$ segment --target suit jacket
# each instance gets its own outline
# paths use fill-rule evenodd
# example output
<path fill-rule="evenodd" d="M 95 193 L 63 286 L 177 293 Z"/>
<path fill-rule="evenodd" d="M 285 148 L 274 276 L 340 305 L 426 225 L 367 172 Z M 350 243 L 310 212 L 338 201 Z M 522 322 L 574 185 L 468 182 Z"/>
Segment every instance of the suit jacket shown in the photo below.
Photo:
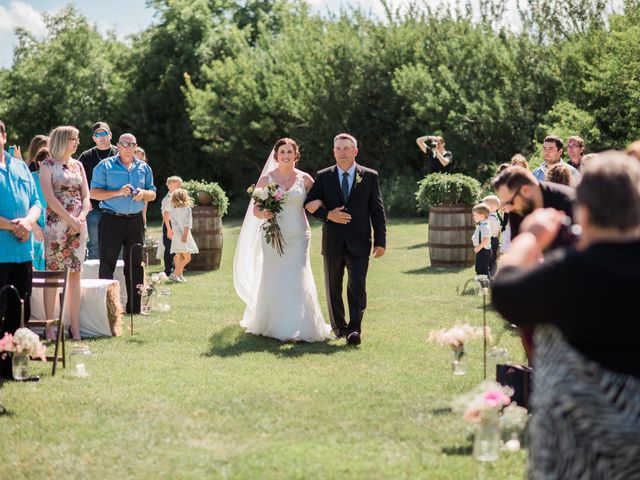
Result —
<path fill-rule="evenodd" d="M 377 246 L 386 247 L 386 222 L 383 202 L 380 190 L 378 173 L 374 170 L 356 164 L 356 175 L 348 197 L 346 200 L 340 187 L 339 171 L 336 164 L 318 172 L 313 186 L 309 192 L 306 202 L 318 199 L 325 204 L 312 215 L 323 222 L 322 254 L 329 256 L 341 256 L 346 249 L 351 254 L 357 256 L 370 256 L 372 249 L 372 228 L 373 230 L 373 245 Z M 351 215 L 351 221 L 346 224 L 340 224 L 327 220 L 328 212 L 340 206 L 345 206 L 344 210 Z"/>

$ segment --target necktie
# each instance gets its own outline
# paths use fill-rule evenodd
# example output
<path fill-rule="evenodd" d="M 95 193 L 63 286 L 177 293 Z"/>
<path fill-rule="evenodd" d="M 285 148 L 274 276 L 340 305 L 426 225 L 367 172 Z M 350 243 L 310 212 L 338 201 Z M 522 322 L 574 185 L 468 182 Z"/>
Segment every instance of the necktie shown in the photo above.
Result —
<path fill-rule="evenodd" d="M 345 201 L 347 200 L 349 193 L 349 176 L 348 172 L 344 172 L 342 175 L 341 187 L 344 197 Z"/>

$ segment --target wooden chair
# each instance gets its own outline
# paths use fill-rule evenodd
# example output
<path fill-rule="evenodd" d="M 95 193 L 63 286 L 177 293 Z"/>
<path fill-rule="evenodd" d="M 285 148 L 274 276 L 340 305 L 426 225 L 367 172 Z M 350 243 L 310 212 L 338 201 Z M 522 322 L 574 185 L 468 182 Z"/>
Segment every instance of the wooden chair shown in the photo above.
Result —
<path fill-rule="evenodd" d="M 47 327 L 57 326 L 54 355 L 45 357 L 50 361 L 53 360 L 52 376 L 55 375 L 58 361 L 61 360 L 64 369 L 66 365 L 65 336 L 64 327 L 64 319 L 66 292 L 69 275 L 68 268 L 63 271 L 33 271 L 32 288 L 43 288 L 43 300 L 44 298 L 44 288 L 61 288 L 59 313 L 57 318 L 52 319 L 34 320 L 32 319 L 28 321 L 28 326 Z"/>

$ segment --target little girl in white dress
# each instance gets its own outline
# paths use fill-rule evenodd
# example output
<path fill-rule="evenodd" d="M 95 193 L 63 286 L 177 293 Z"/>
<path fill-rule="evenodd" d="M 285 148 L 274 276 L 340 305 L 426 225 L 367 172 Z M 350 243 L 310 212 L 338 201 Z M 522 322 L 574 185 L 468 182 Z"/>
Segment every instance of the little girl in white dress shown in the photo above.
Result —
<path fill-rule="evenodd" d="M 189 196 L 187 191 L 183 189 L 177 189 L 171 195 L 170 199 L 173 209 L 170 213 L 170 217 L 173 233 L 171 245 L 171 253 L 175 254 L 174 261 L 174 270 L 169 278 L 176 282 L 186 282 L 183 275 L 185 266 L 191 261 L 191 254 L 200 252 L 199 251 L 191 232 L 192 224 L 192 211 L 193 201 Z"/>

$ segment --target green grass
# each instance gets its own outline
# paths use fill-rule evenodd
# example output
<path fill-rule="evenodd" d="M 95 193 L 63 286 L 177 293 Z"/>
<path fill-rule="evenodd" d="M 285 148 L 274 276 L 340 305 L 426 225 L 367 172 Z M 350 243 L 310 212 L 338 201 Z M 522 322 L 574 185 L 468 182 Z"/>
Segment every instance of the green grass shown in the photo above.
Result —
<path fill-rule="evenodd" d="M 294 345 L 244 334 L 238 324 L 244 307 L 232 288 L 232 260 L 240 223 L 225 221 L 223 262 L 219 271 L 188 273 L 188 283 L 172 285 L 172 311 L 135 318 L 135 335 L 86 341 L 94 353 L 91 378 L 76 379 L 64 372 L 51 378 L 49 364 L 33 363 L 35 372 L 43 376 L 39 383 L 6 382 L 0 390 L 0 400 L 11 413 L 0 418 L 3 445 L 0 449 L 0 479 L 72 478 L 328 478 L 521 479 L 525 476 L 526 453 L 504 454 L 495 465 L 483 466 L 472 459 L 470 428 L 448 408 L 453 397 L 474 387 L 482 378 L 482 341 L 468 345 L 469 374 L 460 378 L 450 375 L 451 351 L 425 341 L 429 330 L 463 320 L 482 325 L 482 297 L 456 293 L 473 274 L 472 269 L 449 271 L 430 269 L 426 244 L 427 227 L 422 220 L 396 220 L 389 225 L 387 256 L 371 261 L 368 279 L 368 307 L 363 324 L 363 342 L 360 348 L 345 347 L 344 341 Z M 324 307 L 319 228 L 313 224 L 312 266 Z M 508 333 L 499 341 L 520 359 L 519 343 Z M 502 322 L 490 311 L 487 317 L 494 331 L 501 330 Z"/>

